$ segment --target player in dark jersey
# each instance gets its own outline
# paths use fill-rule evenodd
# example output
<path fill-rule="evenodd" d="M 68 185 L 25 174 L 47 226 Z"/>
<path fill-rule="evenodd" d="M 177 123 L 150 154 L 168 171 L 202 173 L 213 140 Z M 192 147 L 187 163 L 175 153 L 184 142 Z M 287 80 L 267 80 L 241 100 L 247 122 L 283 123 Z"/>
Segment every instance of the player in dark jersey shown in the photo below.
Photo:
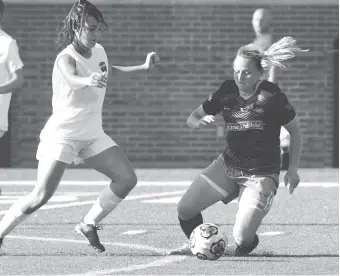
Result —
<path fill-rule="evenodd" d="M 289 186 L 289 192 L 292 193 L 299 183 L 298 169 L 301 149 L 301 135 L 298 118 L 294 109 L 285 95 L 276 84 L 261 79 L 265 71 L 272 66 L 284 67 L 281 61 L 294 57 L 294 51 L 302 51 L 295 46 L 295 40 L 289 37 L 285 37 L 273 45 L 264 53 L 255 48 L 254 44 L 241 47 L 238 51 L 234 63 L 234 80 L 228 80 L 201 105 L 192 112 L 188 118 L 187 123 L 191 128 L 196 129 L 213 122 L 215 115 L 222 113 L 227 128 L 226 145 L 224 152 L 213 161 L 211 165 L 201 172 L 188 189 L 178 204 L 177 208 L 180 225 L 188 239 L 193 229 L 203 223 L 202 211 L 208 207 L 220 201 L 227 203 L 237 195 L 239 202 L 233 233 L 235 244 L 228 247 L 227 254 L 234 255 L 247 255 L 258 245 L 259 239 L 256 233 L 263 219 L 270 209 L 279 184 L 280 162 L 280 127 L 284 125 L 291 135 L 290 162 L 288 171 L 284 178 L 285 184 Z M 169 251 L 168 254 L 190 254 L 190 248 L 186 245 L 181 248 Z"/>

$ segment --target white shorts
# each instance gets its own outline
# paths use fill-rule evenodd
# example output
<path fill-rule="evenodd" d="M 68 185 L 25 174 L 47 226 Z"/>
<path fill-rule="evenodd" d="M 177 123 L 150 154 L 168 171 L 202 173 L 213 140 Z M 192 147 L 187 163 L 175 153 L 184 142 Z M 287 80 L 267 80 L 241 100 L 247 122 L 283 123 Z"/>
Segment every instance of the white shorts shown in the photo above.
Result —
<path fill-rule="evenodd" d="M 109 148 L 117 145 L 108 135 L 104 134 L 97 139 L 85 141 L 73 140 L 66 139 L 62 141 L 55 141 L 51 140 L 43 139 L 39 143 L 36 155 L 36 159 L 39 160 L 46 158 L 55 160 L 69 164 L 73 162 L 77 164 L 81 163 L 85 159 L 92 157 Z"/>

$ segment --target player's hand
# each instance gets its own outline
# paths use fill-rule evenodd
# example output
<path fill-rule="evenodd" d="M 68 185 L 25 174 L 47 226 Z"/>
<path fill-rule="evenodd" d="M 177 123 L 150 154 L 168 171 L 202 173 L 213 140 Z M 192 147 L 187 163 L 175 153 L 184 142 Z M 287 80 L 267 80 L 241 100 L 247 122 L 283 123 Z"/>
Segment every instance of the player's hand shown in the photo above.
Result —
<path fill-rule="evenodd" d="M 149 54 L 148 52 L 145 63 L 145 68 L 148 69 L 152 69 L 156 63 L 160 61 L 160 59 L 157 53 L 155 52 L 150 52 Z"/>
<path fill-rule="evenodd" d="M 294 190 L 298 185 L 300 181 L 300 178 L 297 172 L 297 170 L 288 168 L 288 170 L 285 176 L 284 177 L 284 182 L 286 187 L 288 184 L 289 193 L 292 194 Z"/>
<path fill-rule="evenodd" d="M 106 74 L 94 72 L 87 78 L 86 83 L 87 86 L 94 87 L 102 88 L 106 86 L 107 81 L 107 77 L 104 75 Z"/>
<path fill-rule="evenodd" d="M 215 122 L 215 117 L 212 115 L 207 115 L 203 117 L 197 122 L 198 124 L 198 128 L 203 125 L 204 126 L 206 126 L 207 125 Z"/>

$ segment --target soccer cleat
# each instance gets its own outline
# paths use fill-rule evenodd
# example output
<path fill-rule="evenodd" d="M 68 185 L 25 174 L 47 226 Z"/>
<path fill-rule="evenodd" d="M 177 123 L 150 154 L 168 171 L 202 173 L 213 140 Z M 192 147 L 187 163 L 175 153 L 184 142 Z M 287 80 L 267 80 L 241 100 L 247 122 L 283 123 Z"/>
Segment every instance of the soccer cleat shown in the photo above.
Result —
<path fill-rule="evenodd" d="M 97 233 L 97 230 L 101 230 L 102 228 L 101 226 L 97 226 L 88 224 L 86 224 L 82 221 L 80 221 L 75 227 L 75 232 L 86 237 L 89 242 L 91 246 L 99 252 L 101 252 L 105 251 L 105 247 L 101 244 Z"/>
<path fill-rule="evenodd" d="M 257 247 L 259 243 L 259 239 L 257 235 L 256 234 L 252 244 L 250 246 L 246 247 L 241 247 L 235 243 L 235 244 L 228 246 L 227 247 L 225 251 L 224 255 L 233 256 L 246 256 L 250 253 Z"/>
<path fill-rule="evenodd" d="M 182 244 L 184 245 L 180 247 L 175 249 L 170 250 L 165 254 L 168 255 L 192 255 L 192 253 L 188 243 L 184 244 Z"/>

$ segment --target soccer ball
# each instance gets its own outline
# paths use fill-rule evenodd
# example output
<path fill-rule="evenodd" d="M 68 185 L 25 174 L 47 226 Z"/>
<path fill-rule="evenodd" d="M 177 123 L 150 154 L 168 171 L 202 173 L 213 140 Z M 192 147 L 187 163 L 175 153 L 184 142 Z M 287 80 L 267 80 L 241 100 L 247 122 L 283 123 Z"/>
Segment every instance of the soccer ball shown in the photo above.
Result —
<path fill-rule="evenodd" d="M 220 230 L 217 226 L 211 223 L 203 223 L 195 228 L 191 233 L 190 238 L 189 245 L 192 253 L 198 258 L 202 260 L 216 260 L 220 258 L 224 254 L 227 244 L 227 238 Z"/>

